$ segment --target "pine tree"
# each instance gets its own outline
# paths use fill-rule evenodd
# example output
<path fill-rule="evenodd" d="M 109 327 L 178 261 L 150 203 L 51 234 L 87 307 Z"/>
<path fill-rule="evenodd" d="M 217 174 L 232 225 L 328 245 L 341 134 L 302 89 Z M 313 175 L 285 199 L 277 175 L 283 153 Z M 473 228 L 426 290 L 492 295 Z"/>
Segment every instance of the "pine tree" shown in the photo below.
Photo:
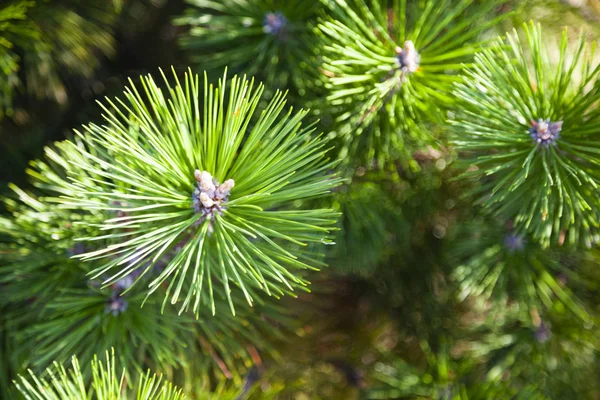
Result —
<path fill-rule="evenodd" d="M 121 94 L 104 98 L 96 107 L 103 117 L 75 130 L 73 136 L 46 146 L 43 158 L 29 162 L 28 181 L 8 185 L 0 218 L 0 397 L 10 399 L 296 399 L 300 398 L 441 399 L 593 399 L 600 393 L 598 323 L 600 194 L 598 61 L 593 40 L 600 20 L 594 0 L 572 7 L 560 1 L 342 0 L 188 0 L 172 18 L 183 59 L 166 75 L 160 69 L 130 80 Z M 1 110 L 12 120 L 23 86 L 51 99 L 59 94 L 64 76 L 94 76 L 102 56 L 112 53 L 114 21 L 122 10 L 136 10 L 136 0 L 102 4 L 14 1 L 0 7 Z M 555 26 L 557 20 L 587 28 L 578 34 Z M 71 34 L 49 36 L 43 26 Z"/>

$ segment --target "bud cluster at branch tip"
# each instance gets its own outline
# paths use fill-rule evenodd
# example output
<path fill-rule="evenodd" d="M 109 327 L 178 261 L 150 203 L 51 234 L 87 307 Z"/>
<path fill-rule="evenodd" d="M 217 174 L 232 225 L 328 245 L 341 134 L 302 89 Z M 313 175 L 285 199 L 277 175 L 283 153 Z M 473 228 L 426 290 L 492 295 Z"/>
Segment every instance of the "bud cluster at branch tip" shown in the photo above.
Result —
<path fill-rule="evenodd" d="M 271 12 L 265 15 L 263 23 L 263 29 L 265 33 L 275 36 L 281 36 L 285 31 L 287 24 L 287 18 L 280 12 Z"/>
<path fill-rule="evenodd" d="M 228 199 L 231 191 L 235 184 L 234 179 L 229 179 L 221 184 L 215 179 L 212 176 L 209 172 L 205 171 L 195 170 L 195 178 L 197 182 L 197 187 L 194 191 L 192 197 L 193 202 L 192 205 L 196 213 L 201 213 L 203 217 L 201 221 L 211 217 L 217 213 L 221 213 L 225 209 L 224 205 Z"/>
<path fill-rule="evenodd" d="M 106 302 L 105 309 L 105 313 L 112 313 L 113 316 L 117 316 L 117 315 L 126 311 L 128 307 L 128 303 L 122 296 L 121 298 L 120 293 L 115 291 Z"/>
<path fill-rule="evenodd" d="M 407 74 L 416 72 L 419 67 L 421 59 L 420 55 L 415 48 L 414 44 L 411 40 L 407 40 L 404 44 L 404 49 L 399 46 L 395 47 L 397 61 L 401 70 L 403 74 Z"/>
<path fill-rule="evenodd" d="M 562 129 L 563 121 L 551 122 L 550 119 L 542 120 L 544 119 L 538 119 L 538 121 L 531 121 L 532 127 L 528 130 L 532 139 L 538 144 L 546 146 L 550 144 L 554 144 L 559 137 L 561 129 Z"/>
<path fill-rule="evenodd" d="M 515 233 L 510 233 L 504 236 L 504 244 L 507 250 L 511 252 L 515 252 L 523 250 L 525 246 L 525 240 L 523 236 Z"/>

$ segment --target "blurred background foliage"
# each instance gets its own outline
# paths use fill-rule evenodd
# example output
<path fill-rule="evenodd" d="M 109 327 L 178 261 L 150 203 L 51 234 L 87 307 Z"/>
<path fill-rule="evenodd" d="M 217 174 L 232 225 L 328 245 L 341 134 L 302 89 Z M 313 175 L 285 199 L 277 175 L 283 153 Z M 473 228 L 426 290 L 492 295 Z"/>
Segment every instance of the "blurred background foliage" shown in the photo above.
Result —
<path fill-rule="evenodd" d="M 430 137 L 408 152 L 403 161 L 371 159 L 344 163 L 344 174 L 349 180 L 331 196 L 335 207 L 343 212 L 334 246 L 329 247 L 327 270 L 309 275 L 313 292 L 244 310 L 242 300 L 236 318 L 193 320 L 168 309 L 161 316 L 152 302 L 138 310 L 143 297 L 133 291 L 114 305 L 116 288 L 102 290 L 74 276 L 73 271 L 86 272 L 94 267 L 68 258 L 78 251 L 75 241 L 54 241 L 53 235 L 71 231 L 71 217 L 45 208 L 43 197 L 31 194 L 25 172 L 31 161 L 42 156 L 44 146 L 72 136 L 72 130 L 83 123 L 101 121 L 96 99 L 120 94 L 126 78 L 156 72 L 159 66 L 182 72 L 189 66 L 217 78 L 225 65 L 234 72 L 252 74 L 269 84 L 268 89 L 288 89 L 291 105 L 311 106 L 322 131 L 333 132 L 338 111 L 324 105 L 328 77 L 320 66 L 325 56 L 308 45 L 323 39 L 315 30 L 329 16 L 317 0 L 187 0 L 6 0 L 0 3 L 0 191 L 6 196 L 0 228 L 0 398 L 17 398 L 10 381 L 29 367 L 41 372 L 53 360 L 64 362 L 77 355 L 83 365 L 112 346 L 129 368 L 162 372 L 193 398 L 204 398 L 198 388 L 217 390 L 214 398 L 344 399 L 600 399 L 600 253 L 599 249 L 544 248 L 514 229 L 511 222 L 485 215 L 466 195 L 474 183 L 457 180 L 456 153 L 438 127 L 429 127 Z M 590 42 L 600 36 L 600 0 L 511 0 L 493 9 L 493 16 L 507 16 L 484 36 L 493 37 L 532 19 L 542 24 L 549 47 L 558 42 L 564 25 L 573 33 L 585 28 Z M 47 274 L 61 274 L 60 288 L 48 284 Z M 70 347 L 55 346 L 69 336 Z M 26 189 L 10 191 L 9 182 Z M 314 77 L 308 81 L 297 78 L 303 73 Z M 22 295 L 34 289 L 36 297 Z"/>

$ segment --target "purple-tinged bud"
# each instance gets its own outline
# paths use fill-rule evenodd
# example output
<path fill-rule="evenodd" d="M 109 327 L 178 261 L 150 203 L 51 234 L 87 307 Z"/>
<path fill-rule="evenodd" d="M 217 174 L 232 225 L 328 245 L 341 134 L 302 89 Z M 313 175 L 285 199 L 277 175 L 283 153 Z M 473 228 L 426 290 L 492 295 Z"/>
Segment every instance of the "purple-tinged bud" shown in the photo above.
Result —
<path fill-rule="evenodd" d="M 115 293 L 110 297 L 106 303 L 105 309 L 105 313 L 111 313 L 115 316 L 126 311 L 128 306 L 128 302 L 122 297 Z"/>
<path fill-rule="evenodd" d="M 505 235 L 504 242 L 505 247 L 511 252 L 514 252 L 523 250 L 525 245 L 525 240 L 523 236 L 518 234 L 512 233 L 508 233 L 510 234 Z"/>
<path fill-rule="evenodd" d="M 272 12 L 265 15 L 263 22 L 263 29 L 265 33 L 275 36 L 280 36 L 285 32 L 288 22 L 287 18 L 280 12 Z"/>
<path fill-rule="evenodd" d="M 214 202 L 209 196 L 206 192 L 202 192 L 199 197 L 200 201 L 205 208 L 210 208 L 214 206 Z"/>
<path fill-rule="evenodd" d="M 413 73 L 417 71 L 419 67 L 421 59 L 420 55 L 415 48 L 414 44 L 411 40 L 407 40 L 404 44 L 404 49 L 397 46 L 395 50 L 397 55 L 397 60 L 399 67 L 403 73 Z"/>
<path fill-rule="evenodd" d="M 195 213 L 199 213 L 203 216 L 198 221 L 199 224 L 207 219 L 212 220 L 215 214 L 222 214 L 231 191 L 235 185 L 234 179 L 229 179 L 221 184 L 207 171 L 203 171 L 195 170 L 194 175 L 197 182 L 197 186 L 192 193 L 192 207 Z M 212 232 L 212 226 L 209 226 L 209 232 Z"/>
<path fill-rule="evenodd" d="M 532 126 L 529 130 L 530 135 L 534 142 L 541 145 L 546 146 L 551 144 L 555 144 L 560 135 L 562 129 L 563 121 L 551 122 L 550 119 L 542 120 L 544 119 L 538 119 L 538 121 L 531 121 Z"/>
<path fill-rule="evenodd" d="M 539 326 L 537 328 L 534 334 L 536 340 L 540 343 L 544 343 L 548 341 L 551 337 L 552 333 L 549 327 L 543 322 L 541 322 Z"/>

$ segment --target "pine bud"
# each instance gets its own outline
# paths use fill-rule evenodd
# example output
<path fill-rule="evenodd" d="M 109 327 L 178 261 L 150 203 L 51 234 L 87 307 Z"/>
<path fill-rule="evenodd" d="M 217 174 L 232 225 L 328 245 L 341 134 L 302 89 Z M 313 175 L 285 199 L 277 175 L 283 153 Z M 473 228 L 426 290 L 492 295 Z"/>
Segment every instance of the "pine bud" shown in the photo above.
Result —
<path fill-rule="evenodd" d="M 279 36 L 283 34 L 287 25 L 287 19 L 280 11 L 275 13 L 270 13 L 266 14 L 263 23 L 263 29 L 265 33 L 275 36 Z"/>
<path fill-rule="evenodd" d="M 201 190 L 206 193 L 211 197 L 212 197 L 216 188 L 214 182 L 213 184 L 213 179 L 210 173 L 206 171 L 202 171 L 200 175 L 200 179 L 199 181 Z"/>
<path fill-rule="evenodd" d="M 228 197 L 232 189 L 235 185 L 235 183 L 233 179 L 228 179 L 220 185 L 217 189 L 215 193 L 215 197 L 219 200 L 224 199 Z"/>
<path fill-rule="evenodd" d="M 417 71 L 419 67 L 420 61 L 420 55 L 415 48 L 414 44 L 411 40 L 407 40 L 404 44 L 404 48 L 403 49 L 398 46 L 396 47 L 397 59 L 401 70 L 405 73 L 413 73 Z"/>
<path fill-rule="evenodd" d="M 110 297 L 106 303 L 105 309 L 105 313 L 111 313 L 115 316 L 126 311 L 128 306 L 128 302 L 122 297 L 115 293 Z"/>
<path fill-rule="evenodd" d="M 506 249 L 510 252 L 517 252 L 523 250 L 525 246 L 525 238 L 521 235 L 514 233 L 508 233 L 504 238 L 504 242 Z"/>
<path fill-rule="evenodd" d="M 530 135 L 535 142 L 546 146 L 550 144 L 554 144 L 559 137 L 561 129 L 564 121 L 550 122 L 550 119 L 543 120 L 542 118 L 537 121 L 531 121 L 532 126 L 529 130 Z"/>
<path fill-rule="evenodd" d="M 213 206 L 214 204 L 214 202 L 205 191 L 200 194 L 200 200 L 204 207 L 209 208 Z"/>
<path fill-rule="evenodd" d="M 539 343 L 543 343 L 548 341 L 552 336 L 552 333 L 548 325 L 546 324 L 542 321 L 540 325 L 537 328 L 534 333 L 535 338 Z"/>

